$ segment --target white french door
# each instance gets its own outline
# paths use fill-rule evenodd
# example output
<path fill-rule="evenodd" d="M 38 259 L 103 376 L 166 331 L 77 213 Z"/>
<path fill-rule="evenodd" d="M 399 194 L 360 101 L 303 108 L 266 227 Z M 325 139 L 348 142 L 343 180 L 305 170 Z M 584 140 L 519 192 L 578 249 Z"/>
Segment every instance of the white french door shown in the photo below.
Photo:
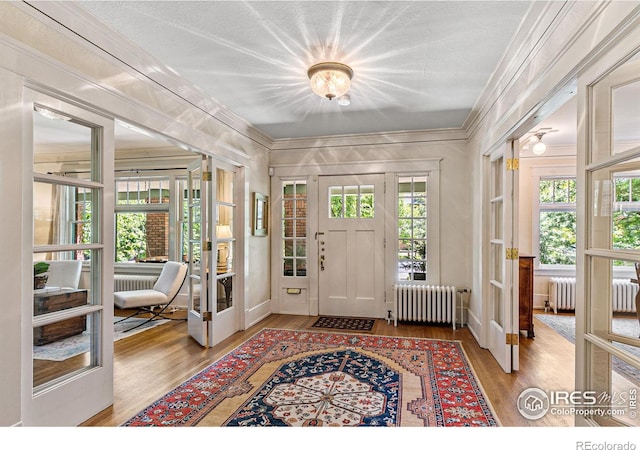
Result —
<path fill-rule="evenodd" d="M 625 319 L 634 326 L 626 330 L 615 325 L 614 318 L 612 283 L 615 278 L 638 280 L 638 270 L 635 266 L 640 263 L 640 242 L 637 224 L 640 218 L 640 89 L 640 43 L 636 37 L 621 43 L 620 47 L 609 55 L 609 63 L 599 63 L 579 78 L 578 99 L 579 126 L 578 163 L 578 234 L 577 289 L 578 299 L 584 299 L 576 305 L 576 391 L 595 391 L 599 400 L 592 414 L 584 414 L 576 417 L 576 424 L 610 426 L 615 425 L 638 426 L 637 405 L 640 365 L 638 350 L 640 346 L 640 297 L 636 297 L 636 316 L 626 317 L 616 314 L 617 321 Z M 615 414 L 599 414 L 604 410 Z M 617 61 L 626 61 L 618 66 Z"/>
<path fill-rule="evenodd" d="M 188 299 L 187 314 L 188 332 L 199 344 L 205 347 L 209 345 L 209 341 L 211 318 L 210 313 L 211 309 L 210 304 L 209 280 L 211 249 L 208 245 L 211 241 L 209 226 L 211 222 L 209 215 L 208 200 L 211 195 L 211 183 L 204 180 L 208 171 L 208 158 L 204 156 L 189 165 L 188 170 L 186 204 L 187 235 L 188 281 Z"/>
<path fill-rule="evenodd" d="M 114 209 L 113 190 L 114 126 L 113 121 L 44 95 L 27 90 L 25 104 L 26 129 L 32 129 L 33 169 L 32 198 L 33 220 L 29 228 L 33 236 L 32 256 L 24 260 L 49 264 L 55 260 L 83 266 L 80 281 L 67 282 L 66 286 L 56 286 L 53 276 L 45 286 L 33 284 L 25 287 L 22 309 L 28 319 L 23 321 L 22 346 L 22 422 L 24 426 L 77 426 L 113 403 L 113 282 L 113 227 Z M 77 339 L 80 353 L 61 360 L 53 358 L 44 348 L 70 338 Z M 24 271 L 31 274 L 32 269 L 30 261 Z"/>
<path fill-rule="evenodd" d="M 489 227 L 488 258 L 489 262 L 488 275 L 489 280 L 487 290 L 489 300 L 484 309 L 488 331 L 488 347 L 494 357 L 507 374 L 518 369 L 519 362 L 518 343 L 519 335 L 518 268 L 519 264 L 517 246 L 517 208 L 518 188 L 517 166 L 518 156 L 518 143 L 514 141 L 495 152 L 489 158 Z"/>
<path fill-rule="evenodd" d="M 236 252 L 236 198 L 241 198 L 240 183 L 236 182 L 237 173 L 235 168 L 203 156 L 188 167 L 186 209 L 189 276 L 188 295 L 188 314 L 187 318 L 189 334 L 202 346 L 213 346 L 219 343 L 240 329 L 242 295 L 239 295 L 237 271 L 242 265 L 235 256 Z"/>
<path fill-rule="evenodd" d="M 319 230 L 318 234 L 319 276 L 319 313 L 323 315 L 384 318 L 384 176 L 380 174 L 363 175 L 323 176 L 319 178 Z"/>

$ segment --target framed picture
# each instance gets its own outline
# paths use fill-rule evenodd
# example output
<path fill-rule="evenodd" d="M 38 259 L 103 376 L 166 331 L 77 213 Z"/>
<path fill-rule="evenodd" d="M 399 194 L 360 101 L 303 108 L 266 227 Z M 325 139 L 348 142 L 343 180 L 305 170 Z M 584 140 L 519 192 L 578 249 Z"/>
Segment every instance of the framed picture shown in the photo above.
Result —
<path fill-rule="evenodd" d="M 253 192 L 253 236 L 268 236 L 268 197 L 259 193 Z"/>

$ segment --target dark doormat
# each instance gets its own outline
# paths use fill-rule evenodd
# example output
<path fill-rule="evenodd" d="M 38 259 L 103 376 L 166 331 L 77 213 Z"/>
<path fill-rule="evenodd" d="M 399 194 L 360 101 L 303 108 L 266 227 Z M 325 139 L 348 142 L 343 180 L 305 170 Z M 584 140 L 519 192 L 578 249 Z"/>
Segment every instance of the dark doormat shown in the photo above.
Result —
<path fill-rule="evenodd" d="M 375 319 L 354 318 L 322 316 L 311 326 L 315 328 L 322 328 L 337 329 L 353 331 L 371 331 L 375 323 Z"/>

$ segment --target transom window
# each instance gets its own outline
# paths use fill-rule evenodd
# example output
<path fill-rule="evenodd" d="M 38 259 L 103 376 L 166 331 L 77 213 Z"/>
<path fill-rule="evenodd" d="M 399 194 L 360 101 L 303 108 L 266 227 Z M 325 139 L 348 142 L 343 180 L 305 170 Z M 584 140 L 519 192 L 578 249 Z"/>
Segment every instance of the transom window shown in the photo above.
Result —
<path fill-rule="evenodd" d="M 122 179 L 116 180 L 116 237 L 115 262 L 163 262 L 169 259 L 169 222 L 170 182 L 169 178 L 144 178 Z"/>

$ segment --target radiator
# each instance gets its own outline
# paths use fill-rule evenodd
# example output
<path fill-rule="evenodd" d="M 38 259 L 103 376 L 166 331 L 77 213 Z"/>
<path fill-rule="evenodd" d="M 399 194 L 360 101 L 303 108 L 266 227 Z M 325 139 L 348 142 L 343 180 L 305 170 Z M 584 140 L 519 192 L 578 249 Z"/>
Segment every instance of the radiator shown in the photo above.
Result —
<path fill-rule="evenodd" d="M 116 274 L 114 277 L 114 292 L 125 291 L 148 289 L 152 289 L 158 277 L 151 275 L 134 275 Z"/>
<path fill-rule="evenodd" d="M 554 278 L 549 279 L 549 299 L 555 313 L 559 310 L 575 310 L 576 300 L 576 278 Z M 638 290 L 638 285 L 626 279 L 614 279 L 612 282 L 612 306 L 613 312 L 636 312 L 635 301 L 635 297 Z"/>
<path fill-rule="evenodd" d="M 400 285 L 394 285 L 394 323 L 397 327 L 397 321 L 423 322 L 434 323 L 451 323 L 455 330 L 456 318 L 456 295 L 457 291 L 455 287 L 449 286 L 407 285 Z"/>

